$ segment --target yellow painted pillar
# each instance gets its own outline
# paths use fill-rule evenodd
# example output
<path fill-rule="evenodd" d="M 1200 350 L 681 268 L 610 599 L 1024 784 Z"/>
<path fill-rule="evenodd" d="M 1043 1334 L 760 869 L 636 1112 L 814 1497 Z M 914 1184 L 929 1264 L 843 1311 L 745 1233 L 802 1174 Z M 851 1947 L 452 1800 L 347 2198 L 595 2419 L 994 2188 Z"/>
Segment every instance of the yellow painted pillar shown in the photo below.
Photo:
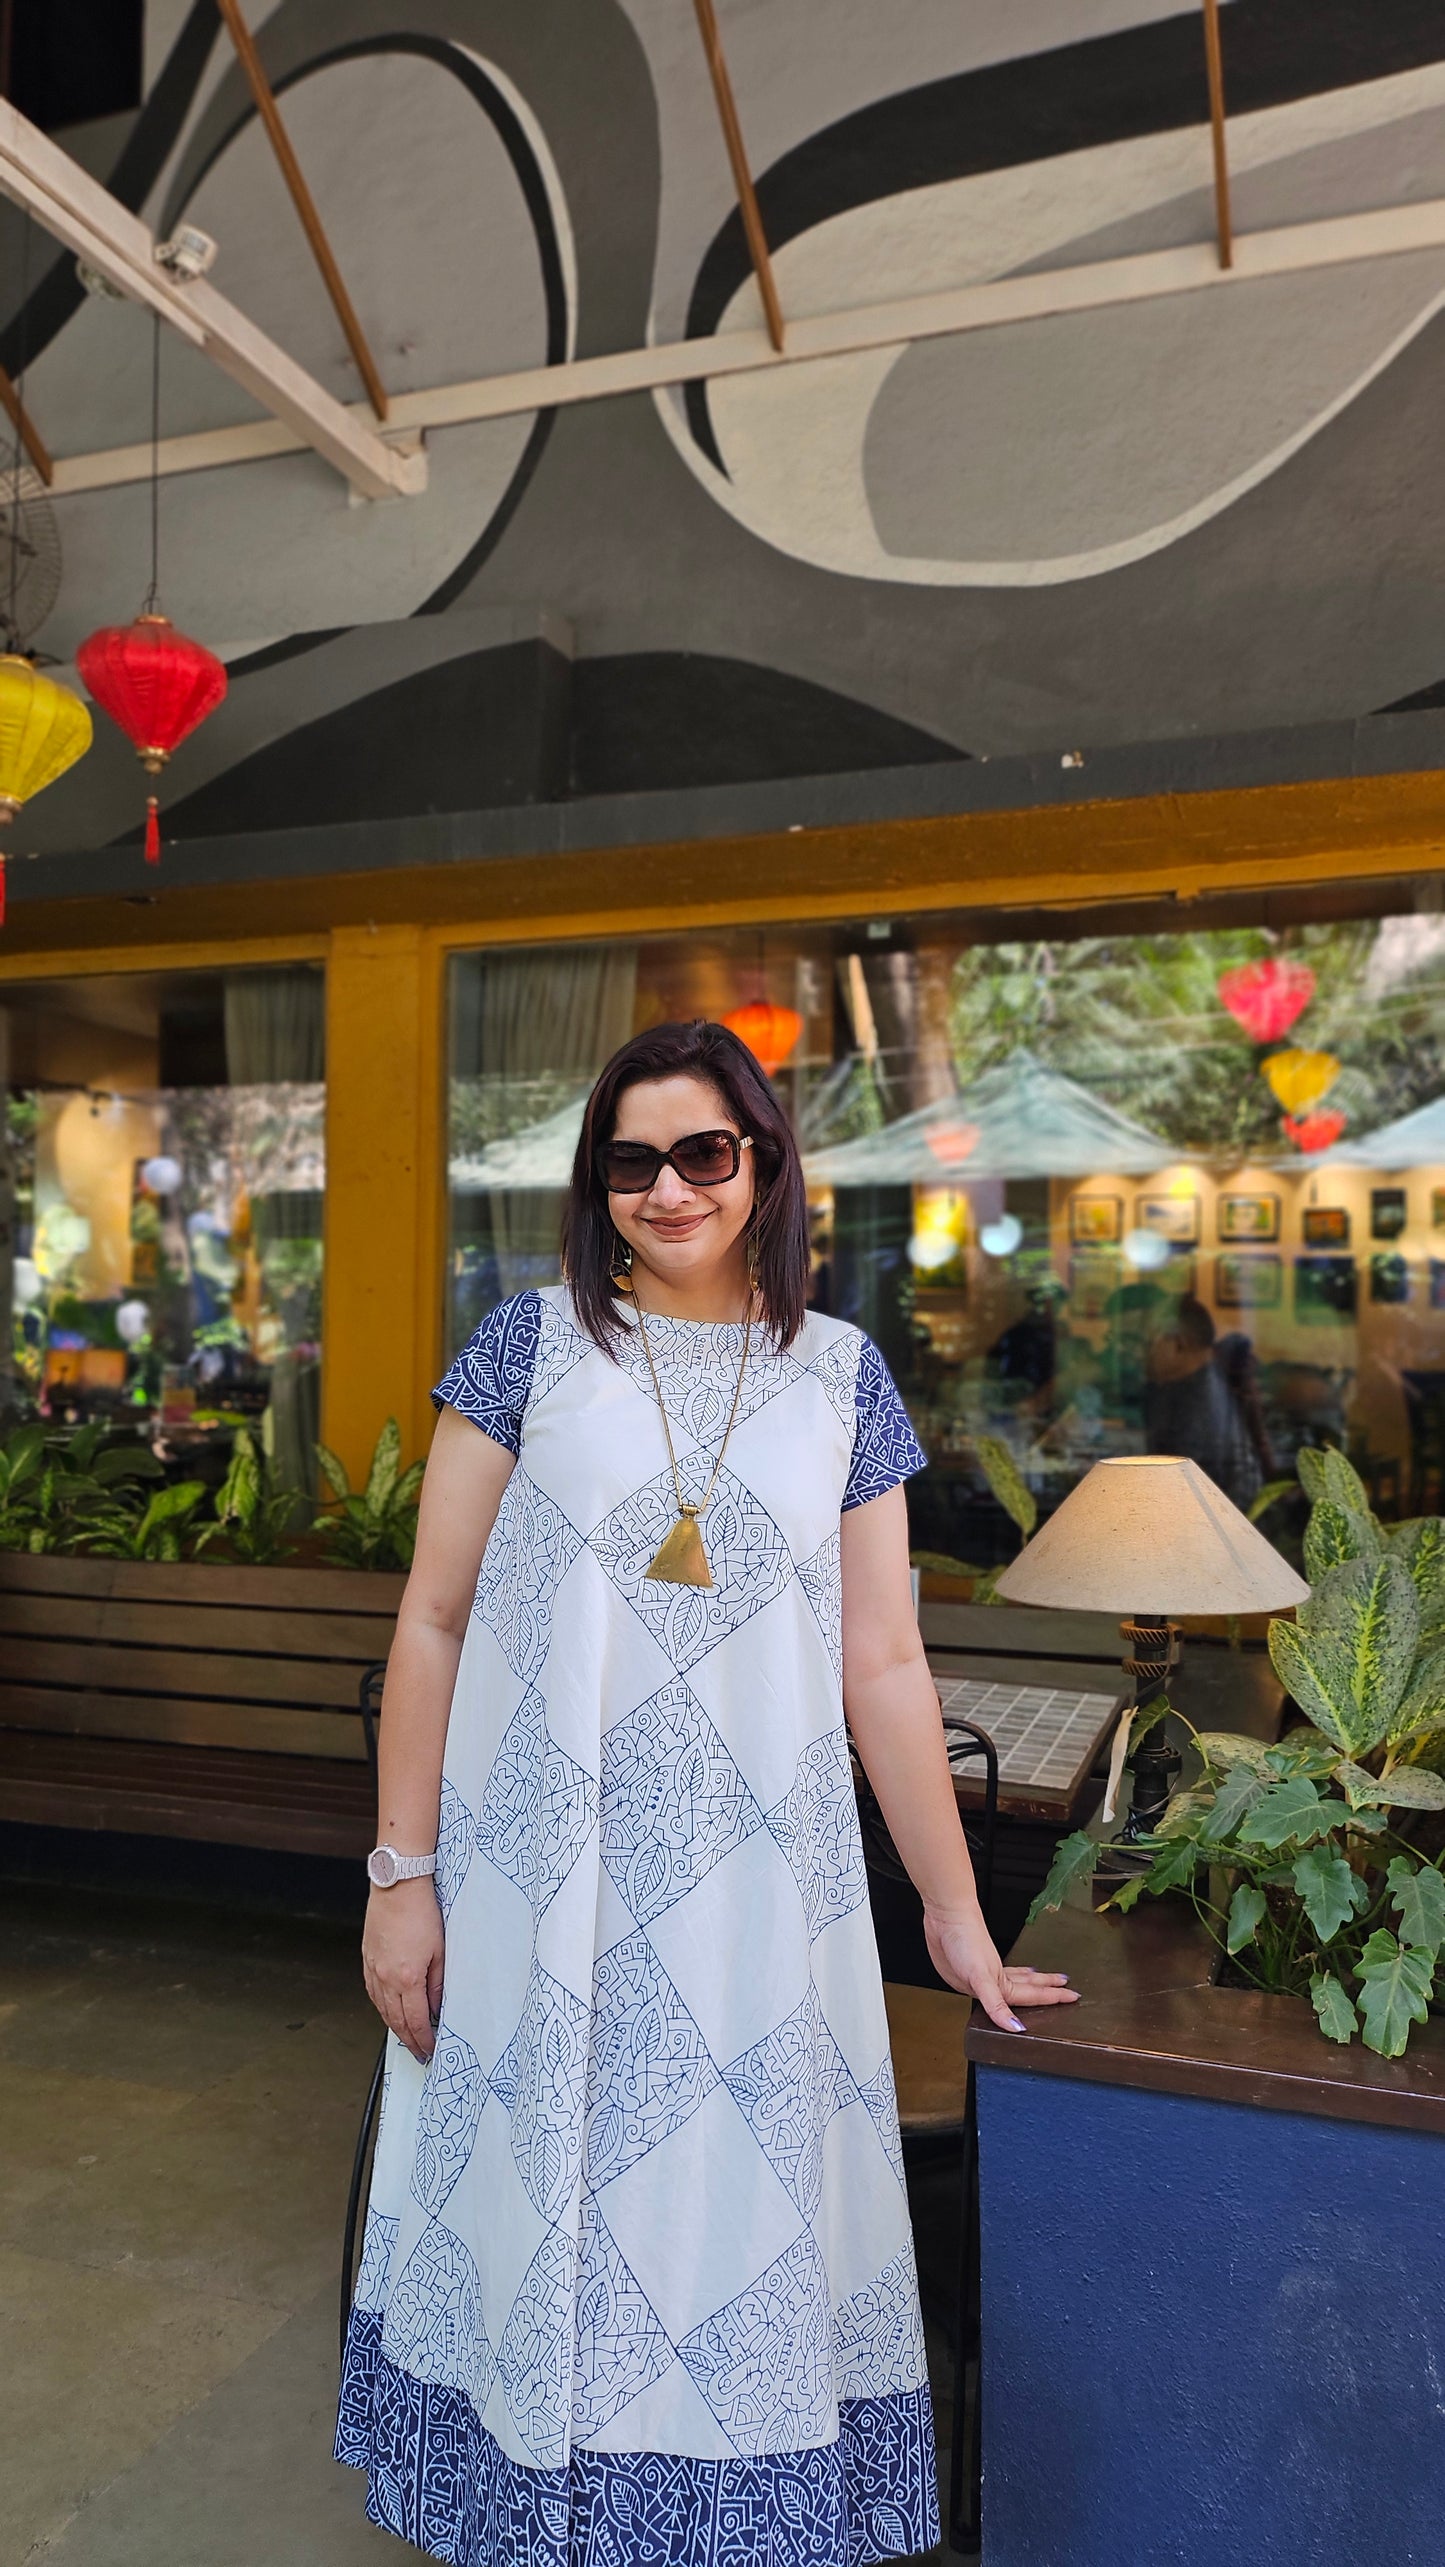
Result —
<path fill-rule="evenodd" d="M 322 1431 L 356 1483 L 366 1468 L 377 1433 L 390 1414 L 400 1424 L 405 1462 L 427 1451 L 434 1419 L 426 1390 L 439 1371 L 444 1209 L 442 950 L 435 934 L 417 925 L 334 928 L 327 965 L 327 1150 L 322 1357 Z"/>

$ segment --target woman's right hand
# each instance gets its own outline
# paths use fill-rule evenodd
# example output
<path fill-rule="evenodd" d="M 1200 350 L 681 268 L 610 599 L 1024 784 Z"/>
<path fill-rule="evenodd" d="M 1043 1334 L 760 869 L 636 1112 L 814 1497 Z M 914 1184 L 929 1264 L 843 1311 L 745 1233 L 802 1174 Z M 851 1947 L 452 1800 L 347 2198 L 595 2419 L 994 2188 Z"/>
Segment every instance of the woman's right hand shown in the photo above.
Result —
<path fill-rule="evenodd" d="M 371 1890 L 362 1939 L 363 1973 L 367 1994 L 389 2028 L 420 2063 L 427 2064 L 435 2047 L 435 2027 L 441 2012 L 445 1945 L 444 1923 L 431 1877 L 421 1876 L 383 1890 Z"/>

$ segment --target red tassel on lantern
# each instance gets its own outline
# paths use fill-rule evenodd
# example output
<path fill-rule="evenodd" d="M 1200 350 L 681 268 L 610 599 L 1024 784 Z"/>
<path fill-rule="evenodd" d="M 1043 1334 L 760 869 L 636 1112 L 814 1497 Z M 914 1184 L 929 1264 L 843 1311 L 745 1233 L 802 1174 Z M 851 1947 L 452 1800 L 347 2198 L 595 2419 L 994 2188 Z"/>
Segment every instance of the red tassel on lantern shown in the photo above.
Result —
<path fill-rule="evenodd" d="M 99 629 L 84 642 L 77 653 L 77 668 L 88 691 L 132 741 L 148 774 L 159 775 L 174 749 L 215 710 L 227 692 L 226 666 L 206 648 L 178 631 L 164 615 L 147 611 L 125 627 Z M 157 797 L 148 795 L 144 852 L 147 863 L 158 863 L 161 847 Z"/>

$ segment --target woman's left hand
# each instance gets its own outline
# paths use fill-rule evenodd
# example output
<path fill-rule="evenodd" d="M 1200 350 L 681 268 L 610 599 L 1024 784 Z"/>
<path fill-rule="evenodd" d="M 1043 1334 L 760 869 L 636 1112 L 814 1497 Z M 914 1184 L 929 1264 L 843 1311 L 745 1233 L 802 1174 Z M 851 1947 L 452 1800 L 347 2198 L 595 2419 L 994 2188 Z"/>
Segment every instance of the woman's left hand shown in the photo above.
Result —
<path fill-rule="evenodd" d="M 1077 1992 L 1067 1986 L 1066 1975 L 1004 1965 L 988 1933 L 981 1910 L 975 1907 L 967 1912 L 942 1914 L 925 1909 L 924 1924 L 929 1955 L 940 1976 L 956 1990 L 975 1999 L 997 2027 L 1020 2033 L 1027 2029 L 1012 2009 L 1077 2003 Z"/>

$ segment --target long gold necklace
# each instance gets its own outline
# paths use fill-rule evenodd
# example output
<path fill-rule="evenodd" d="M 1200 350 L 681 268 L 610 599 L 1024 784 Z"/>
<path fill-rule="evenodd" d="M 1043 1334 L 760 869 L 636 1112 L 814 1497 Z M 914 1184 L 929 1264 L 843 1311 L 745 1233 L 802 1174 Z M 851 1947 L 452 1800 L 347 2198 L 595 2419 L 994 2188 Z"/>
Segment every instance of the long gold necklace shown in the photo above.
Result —
<path fill-rule="evenodd" d="M 648 1580 L 707 1588 L 714 1584 L 699 1524 L 713 1496 L 739 1409 L 750 1345 L 753 1312 L 750 1298 L 745 1324 L 742 1354 L 731 1410 L 713 1470 L 701 1499 L 692 1504 L 685 1500 L 666 1408 L 640 1300 L 635 1302 L 643 1347 L 663 1427 L 674 1485 L 678 1515 L 644 1574 Z"/>

